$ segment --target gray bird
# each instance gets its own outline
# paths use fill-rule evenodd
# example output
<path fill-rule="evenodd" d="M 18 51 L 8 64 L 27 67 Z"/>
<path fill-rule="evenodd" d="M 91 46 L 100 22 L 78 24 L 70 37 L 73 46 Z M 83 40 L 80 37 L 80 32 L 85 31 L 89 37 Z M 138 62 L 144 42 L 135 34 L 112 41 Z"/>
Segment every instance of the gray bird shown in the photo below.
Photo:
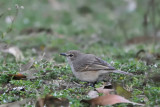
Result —
<path fill-rule="evenodd" d="M 99 58 L 92 54 L 86 54 L 76 50 L 71 50 L 65 53 L 61 53 L 60 55 L 67 57 L 67 60 L 70 66 L 72 71 L 76 78 L 80 79 L 79 80 L 93 83 L 93 87 L 94 86 L 96 82 L 104 79 L 105 75 L 105 74 L 112 73 L 117 73 L 129 75 L 133 75 L 133 74 L 118 70 L 117 70 L 105 61 Z"/>

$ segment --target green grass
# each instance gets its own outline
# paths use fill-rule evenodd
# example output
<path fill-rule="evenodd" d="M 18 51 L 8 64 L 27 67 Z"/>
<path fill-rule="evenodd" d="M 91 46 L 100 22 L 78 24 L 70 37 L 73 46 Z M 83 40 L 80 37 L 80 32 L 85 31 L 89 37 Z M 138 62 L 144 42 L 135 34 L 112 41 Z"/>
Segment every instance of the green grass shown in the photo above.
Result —
<path fill-rule="evenodd" d="M 12 55 L 7 55 L 7 57 L 2 57 L 6 54 L 0 52 L 0 90 L 3 90 L 3 94 L 0 94 L 0 104 L 2 104 L 20 100 L 26 98 L 33 98 L 42 97 L 48 94 L 61 98 L 68 98 L 72 107 L 81 107 L 80 100 L 87 98 L 86 93 L 93 88 L 84 86 L 85 83 L 78 80 L 74 77 L 68 64 L 65 64 L 65 58 L 58 55 L 60 53 L 75 49 L 88 53 L 92 53 L 100 57 L 110 63 L 114 61 L 113 66 L 118 69 L 120 69 L 137 74 L 139 76 L 131 77 L 115 74 L 111 74 L 111 76 L 115 82 L 124 84 L 124 86 L 132 86 L 132 96 L 131 101 L 139 103 L 145 103 L 150 106 L 160 105 L 160 83 L 155 83 L 151 80 L 145 81 L 146 73 L 159 72 L 160 68 L 160 62 L 156 60 L 157 67 L 150 65 L 146 65 L 145 61 L 138 60 L 135 56 L 139 50 L 144 49 L 152 53 L 159 53 L 160 51 L 159 43 L 158 42 L 154 51 L 152 43 L 144 44 L 135 44 L 133 48 L 125 43 L 126 40 L 135 36 L 139 36 L 143 35 L 143 29 L 142 24 L 144 8 L 139 5 L 144 3 L 137 0 L 138 6 L 135 12 L 130 13 L 118 11 L 122 13 L 117 16 L 115 14 L 119 9 L 119 7 L 124 7 L 125 3 L 121 1 L 104 0 L 100 1 L 92 0 L 85 1 L 71 0 L 66 1 L 64 0 L 56 0 L 67 9 L 56 10 L 49 4 L 47 0 L 43 1 L 43 0 L 26 1 L 22 0 L 2 0 L 0 4 L 0 14 L 4 13 L 0 18 L 0 43 L 6 43 L 10 45 L 19 47 L 22 51 L 25 57 L 24 61 L 16 62 Z M 39 55 L 39 52 L 43 53 L 45 51 L 51 55 L 51 61 L 37 61 L 32 68 L 38 69 L 39 73 L 35 75 L 39 78 L 35 80 L 7 80 L 7 74 L 14 74 L 19 72 L 20 65 L 26 63 L 32 57 L 36 59 Z M 20 34 L 21 31 L 27 28 L 36 28 L 34 27 L 51 28 L 54 34 L 49 34 L 44 32 L 29 34 Z M 52 81 L 55 80 L 63 80 L 70 84 L 74 84 L 74 81 L 83 86 L 81 87 L 72 85 L 68 87 L 59 86 Z M 6 23 L 4 19 L 8 16 L 16 16 L 16 18 L 12 26 Z M 86 6 L 91 10 L 87 13 L 82 13 L 78 9 L 83 6 Z M 24 6 L 24 9 L 18 9 L 18 14 L 16 15 L 15 3 L 20 6 Z M 24 86 L 25 91 L 12 90 L 13 87 L 19 87 Z M 116 104 L 115 107 L 127 107 L 127 104 Z M 1 35 L 6 32 L 11 26 L 13 31 L 6 33 L 3 38 Z M 144 95 L 147 97 L 148 101 L 142 98 L 136 97 L 139 95 Z M 152 25 L 149 25 L 149 31 L 152 31 Z M 44 75 L 42 74 L 48 71 L 51 71 Z M 11 7 L 10 11 L 6 10 Z M 146 81 L 146 85 L 142 84 Z M 131 50 L 127 51 L 126 52 L 127 48 Z M 102 83 L 100 82 L 97 86 L 98 86 Z"/>

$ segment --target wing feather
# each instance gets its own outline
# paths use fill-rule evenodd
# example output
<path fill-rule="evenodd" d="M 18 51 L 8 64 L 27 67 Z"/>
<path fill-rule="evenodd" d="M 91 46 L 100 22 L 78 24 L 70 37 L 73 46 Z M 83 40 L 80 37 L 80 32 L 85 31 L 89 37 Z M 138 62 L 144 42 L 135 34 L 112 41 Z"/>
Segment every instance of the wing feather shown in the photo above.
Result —
<path fill-rule="evenodd" d="M 80 59 L 82 60 L 78 62 L 80 63 L 75 67 L 76 71 L 83 72 L 88 71 L 92 71 L 107 70 L 115 70 L 115 68 L 113 67 L 105 61 L 104 61 L 101 59 L 91 54 L 88 54 L 88 55 Z M 84 61 L 85 59 L 85 63 Z"/>

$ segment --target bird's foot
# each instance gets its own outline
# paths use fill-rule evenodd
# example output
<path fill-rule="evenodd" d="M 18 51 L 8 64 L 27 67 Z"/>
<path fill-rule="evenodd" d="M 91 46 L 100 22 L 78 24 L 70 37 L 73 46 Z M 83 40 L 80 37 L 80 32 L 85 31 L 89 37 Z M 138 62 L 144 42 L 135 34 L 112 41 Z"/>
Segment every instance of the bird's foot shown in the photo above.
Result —
<path fill-rule="evenodd" d="M 88 84 L 90 85 L 90 86 L 94 88 L 95 88 L 95 84 L 98 82 L 93 82 Z"/>

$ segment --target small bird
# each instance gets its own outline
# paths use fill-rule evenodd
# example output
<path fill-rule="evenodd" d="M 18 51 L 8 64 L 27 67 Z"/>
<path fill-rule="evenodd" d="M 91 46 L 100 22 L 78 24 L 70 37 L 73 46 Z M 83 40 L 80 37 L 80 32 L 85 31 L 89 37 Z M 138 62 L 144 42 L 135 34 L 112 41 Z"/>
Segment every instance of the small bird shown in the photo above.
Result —
<path fill-rule="evenodd" d="M 93 83 L 92 86 L 94 86 L 95 85 L 97 81 L 104 80 L 105 76 L 105 74 L 112 73 L 117 73 L 129 75 L 134 75 L 130 73 L 129 73 L 119 70 L 117 70 L 105 61 L 96 56 L 92 54 L 86 54 L 76 50 L 71 50 L 65 53 L 61 53 L 60 55 L 67 57 L 67 60 L 75 77 L 82 81 Z"/>

